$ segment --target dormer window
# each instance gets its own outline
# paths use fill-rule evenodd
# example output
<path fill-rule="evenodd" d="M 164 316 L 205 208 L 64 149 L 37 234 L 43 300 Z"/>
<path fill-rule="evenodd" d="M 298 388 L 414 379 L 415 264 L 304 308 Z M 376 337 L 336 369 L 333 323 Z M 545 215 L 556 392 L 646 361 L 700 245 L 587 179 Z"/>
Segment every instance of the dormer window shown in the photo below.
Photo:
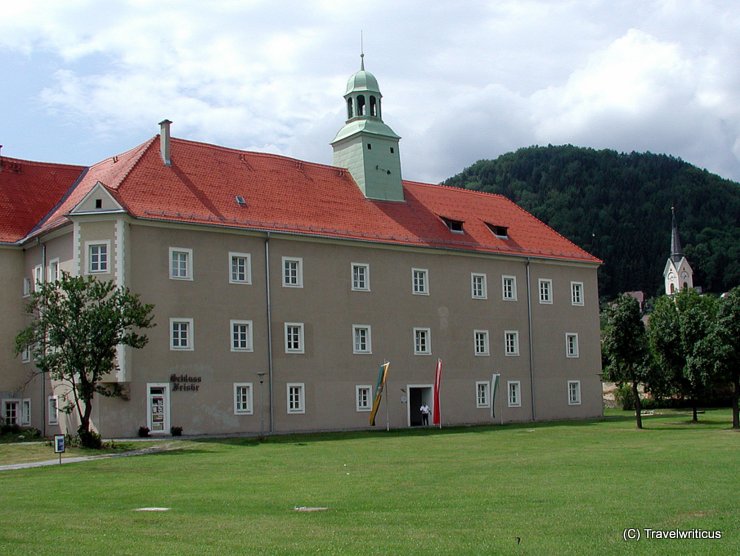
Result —
<path fill-rule="evenodd" d="M 440 216 L 443 221 L 449 230 L 453 233 L 459 234 L 463 234 L 464 232 L 463 226 L 464 222 L 462 221 Z"/>
<path fill-rule="evenodd" d="M 508 239 L 508 227 L 504 226 L 496 225 L 486 222 L 486 225 L 493 234 L 497 237 L 501 239 Z"/>

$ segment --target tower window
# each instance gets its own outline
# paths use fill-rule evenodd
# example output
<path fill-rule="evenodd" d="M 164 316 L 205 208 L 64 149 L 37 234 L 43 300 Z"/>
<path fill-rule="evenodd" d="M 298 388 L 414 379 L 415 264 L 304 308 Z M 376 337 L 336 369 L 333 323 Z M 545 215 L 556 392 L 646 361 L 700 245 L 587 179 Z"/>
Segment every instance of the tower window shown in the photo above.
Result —
<path fill-rule="evenodd" d="M 347 99 L 347 109 L 348 119 L 351 119 L 353 116 L 353 103 L 351 98 Z"/>
<path fill-rule="evenodd" d="M 365 99 L 364 95 L 359 95 L 357 98 L 357 112 L 358 116 L 362 116 L 366 115 L 366 106 Z"/>
<path fill-rule="evenodd" d="M 377 104 L 376 97 L 374 96 L 370 96 L 370 115 L 374 117 L 378 117 L 377 110 Z"/>
<path fill-rule="evenodd" d="M 372 148 L 372 146 L 369 142 L 367 145 L 368 150 L 371 150 Z"/>
<path fill-rule="evenodd" d="M 394 148 L 392 147 L 390 147 L 390 153 L 393 154 L 394 152 Z"/>

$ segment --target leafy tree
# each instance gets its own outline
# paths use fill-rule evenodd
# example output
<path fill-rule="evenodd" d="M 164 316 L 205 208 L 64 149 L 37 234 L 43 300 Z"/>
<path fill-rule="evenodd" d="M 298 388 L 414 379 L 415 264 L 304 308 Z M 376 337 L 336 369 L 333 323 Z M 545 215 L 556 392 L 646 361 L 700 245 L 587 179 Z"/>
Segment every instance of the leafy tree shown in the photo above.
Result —
<path fill-rule="evenodd" d="M 740 429 L 739 399 L 740 395 L 740 286 L 733 288 L 724 298 L 720 299 L 714 334 L 716 339 L 714 344 L 717 350 L 716 369 L 719 377 L 732 383 L 733 387 L 732 407 L 733 415 L 733 429 Z"/>
<path fill-rule="evenodd" d="M 38 370 L 42 373 L 49 373 L 52 379 L 65 382 L 70 386 L 70 393 L 61 409 L 69 414 L 76 410 L 80 423 L 78 433 L 83 445 L 93 447 L 99 444 L 99 437 L 90 430 L 90 421 L 95 393 L 107 396 L 120 396 L 120 390 L 107 387 L 103 382 L 106 376 L 117 369 L 116 350 L 119 345 L 141 348 L 148 342 L 147 336 L 140 334 L 135 330 L 152 327 L 152 305 L 142 304 L 137 295 L 131 293 L 125 288 L 118 288 L 111 282 L 97 280 L 93 277 L 74 277 L 64 272 L 60 280 L 43 284 L 38 291 L 33 293 L 26 310 L 34 320 L 16 336 L 16 353 L 30 346 Z"/>
<path fill-rule="evenodd" d="M 698 422 L 697 409 L 698 402 L 715 380 L 716 348 L 716 337 L 713 333 L 717 310 L 716 298 L 706 295 L 701 295 L 692 289 L 685 289 L 674 296 L 662 296 L 656 300 L 653 312 L 650 316 L 648 332 L 651 348 L 659 365 L 669 377 L 674 391 L 691 401 L 693 412 L 692 421 Z"/>
<path fill-rule="evenodd" d="M 637 428 L 642 430 L 641 405 L 638 389 L 639 384 L 643 384 L 647 389 L 660 379 L 655 368 L 651 363 L 649 346 L 645 327 L 641 318 L 640 307 L 636 299 L 627 295 L 622 295 L 613 303 L 606 307 L 602 343 L 603 353 L 605 361 L 604 378 L 620 385 L 629 383 L 635 400 L 635 415 Z"/>

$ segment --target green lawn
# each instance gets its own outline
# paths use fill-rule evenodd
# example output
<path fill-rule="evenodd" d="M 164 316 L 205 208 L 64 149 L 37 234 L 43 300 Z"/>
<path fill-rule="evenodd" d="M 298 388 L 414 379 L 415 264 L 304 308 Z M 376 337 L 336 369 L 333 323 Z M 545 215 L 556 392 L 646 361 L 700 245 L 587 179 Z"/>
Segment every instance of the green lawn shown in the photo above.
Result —
<path fill-rule="evenodd" d="M 701 414 L 699 425 L 688 423 L 689 415 L 671 412 L 645 418 L 646 430 L 638 431 L 630 414 L 614 411 L 603 421 L 507 426 L 281 437 L 262 443 L 247 439 L 183 440 L 178 451 L 0 473 L 0 553 L 5 554 L 377 554 L 634 554 L 740 554 L 740 434 L 729 430 L 730 411 L 720 410 Z M 675 530 L 720 530 L 721 540 L 623 540 L 624 528 Z M 140 507 L 167 507 L 168 512 L 136 512 Z M 295 507 L 328 507 L 320 512 L 296 512 Z"/>

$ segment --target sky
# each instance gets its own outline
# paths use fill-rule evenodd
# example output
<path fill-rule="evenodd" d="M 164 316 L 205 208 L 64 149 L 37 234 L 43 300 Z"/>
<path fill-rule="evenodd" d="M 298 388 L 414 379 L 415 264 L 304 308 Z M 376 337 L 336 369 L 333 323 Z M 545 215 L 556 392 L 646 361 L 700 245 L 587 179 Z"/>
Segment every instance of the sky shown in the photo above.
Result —
<path fill-rule="evenodd" d="M 669 154 L 729 179 L 740 181 L 740 3 L 736 0 L 457 0 L 293 0 L 0 0 L 0 142 L 2 155 L 31 160 L 88 165 L 133 148 L 159 133 L 159 121 L 170 118 L 174 137 L 331 164 L 331 141 L 346 119 L 343 97 L 347 79 L 359 69 L 362 47 L 366 69 L 377 77 L 383 97 L 383 119 L 402 139 L 400 145 L 403 178 L 437 184 L 476 162 L 532 145 L 566 145 Z"/>

